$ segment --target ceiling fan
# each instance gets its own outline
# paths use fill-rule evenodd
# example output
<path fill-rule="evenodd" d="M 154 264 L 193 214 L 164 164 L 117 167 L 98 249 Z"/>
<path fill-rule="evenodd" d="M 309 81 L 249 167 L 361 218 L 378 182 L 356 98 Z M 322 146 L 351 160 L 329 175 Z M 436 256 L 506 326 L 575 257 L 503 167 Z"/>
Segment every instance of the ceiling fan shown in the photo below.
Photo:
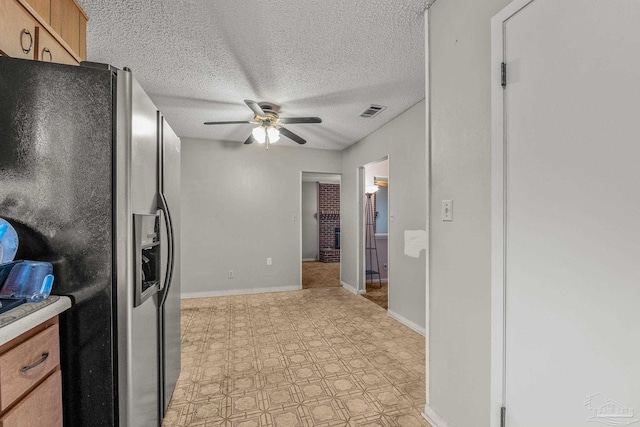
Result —
<path fill-rule="evenodd" d="M 250 100 L 244 100 L 248 107 L 253 111 L 254 115 L 253 120 L 243 121 L 205 122 L 204 125 L 235 124 L 251 124 L 258 125 L 253 129 L 252 133 L 243 144 L 250 144 L 254 142 L 262 143 L 266 143 L 268 148 L 270 143 L 278 141 L 281 134 L 300 144 L 305 144 L 307 141 L 283 126 L 287 124 L 321 123 L 323 121 L 318 117 L 279 117 L 279 115 L 272 105 L 265 103 L 261 105 L 254 101 Z"/>

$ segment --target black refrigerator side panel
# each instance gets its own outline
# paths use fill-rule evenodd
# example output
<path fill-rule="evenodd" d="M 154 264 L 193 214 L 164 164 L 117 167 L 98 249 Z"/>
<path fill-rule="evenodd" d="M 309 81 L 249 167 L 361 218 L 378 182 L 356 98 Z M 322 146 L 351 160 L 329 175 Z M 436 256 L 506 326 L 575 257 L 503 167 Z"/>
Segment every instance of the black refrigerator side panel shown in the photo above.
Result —
<path fill-rule="evenodd" d="M 19 232 L 20 246 L 17 258 L 53 261 L 55 280 L 52 293 L 71 296 L 74 306 L 60 317 L 61 365 L 63 380 L 64 425 L 68 427 L 79 426 L 113 426 L 115 422 L 112 292 L 113 240 L 112 184 L 113 112 L 113 77 L 111 71 L 0 57 L 0 216 L 10 221 Z"/>

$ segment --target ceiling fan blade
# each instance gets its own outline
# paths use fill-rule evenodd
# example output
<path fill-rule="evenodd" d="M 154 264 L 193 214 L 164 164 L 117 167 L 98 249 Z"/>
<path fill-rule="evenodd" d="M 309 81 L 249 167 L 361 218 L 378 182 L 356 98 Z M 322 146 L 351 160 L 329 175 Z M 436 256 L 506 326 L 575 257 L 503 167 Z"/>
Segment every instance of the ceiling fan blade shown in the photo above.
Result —
<path fill-rule="evenodd" d="M 254 114 L 260 116 L 260 117 L 264 117 L 267 115 L 266 114 L 263 110 L 258 104 L 257 102 L 250 100 L 244 100 L 244 101 L 254 113 Z"/>
<path fill-rule="evenodd" d="M 252 122 L 248 121 L 223 121 L 221 122 L 206 122 L 203 124 L 207 125 L 211 125 L 230 124 L 249 124 Z"/>
<path fill-rule="evenodd" d="M 295 124 L 316 123 L 322 123 L 322 120 L 318 117 L 291 117 L 289 118 L 280 118 L 280 122 L 284 124 Z"/>
<path fill-rule="evenodd" d="M 305 144 L 307 141 L 296 134 L 287 129 L 283 127 L 279 129 L 280 133 L 299 144 Z"/>
<path fill-rule="evenodd" d="M 255 140 L 255 139 L 252 134 L 251 134 L 244 143 L 246 145 L 251 144 L 256 141 Z"/>

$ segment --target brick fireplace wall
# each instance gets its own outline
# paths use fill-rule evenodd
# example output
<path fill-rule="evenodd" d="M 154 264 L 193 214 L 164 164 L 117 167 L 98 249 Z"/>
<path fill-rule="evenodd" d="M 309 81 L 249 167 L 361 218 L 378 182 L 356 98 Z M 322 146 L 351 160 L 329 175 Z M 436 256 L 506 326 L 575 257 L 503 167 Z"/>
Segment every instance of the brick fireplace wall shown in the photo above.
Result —
<path fill-rule="evenodd" d="M 318 212 L 319 216 L 319 250 L 321 262 L 340 262 L 340 249 L 335 248 L 335 229 L 340 227 L 340 184 L 324 184 L 320 183 L 319 186 Z"/>

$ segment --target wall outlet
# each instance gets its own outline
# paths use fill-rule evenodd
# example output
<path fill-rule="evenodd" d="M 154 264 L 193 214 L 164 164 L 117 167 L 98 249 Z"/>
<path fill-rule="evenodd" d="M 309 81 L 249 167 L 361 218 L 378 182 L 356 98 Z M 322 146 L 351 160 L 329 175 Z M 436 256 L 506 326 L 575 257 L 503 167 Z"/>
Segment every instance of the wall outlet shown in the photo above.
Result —
<path fill-rule="evenodd" d="M 293 221 L 297 221 L 297 214 L 295 213 L 292 214 L 292 219 Z"/>
<path fill-rule="evenodd" d="M 442 203 L 442 221 L 453 221 L 453 204 L 452 200 L 443 200 Z"/>
<path fill-rule="evenodd" d="M 229 279 L 233 279 L 234 277 L 234 272 L 233 270 L 229 270 L 228 273 L 228 277 Z"/>
<path fill-rule="evenodd" d="M 267 265 L 270 266 L 272 265 L 272 258 L 267 258 Z"/>
<path fill-rule="evenodd" d="M 383 264 L 383 268 L 386 272 L 388 268 L 388 264 L 386 263 Z"/>
<path fill-rule="evenodd" d="M 394 212 L 390 212 L 389 217 L 389 221 L 391 222 L 395 222 L 395 216 Z"/>

